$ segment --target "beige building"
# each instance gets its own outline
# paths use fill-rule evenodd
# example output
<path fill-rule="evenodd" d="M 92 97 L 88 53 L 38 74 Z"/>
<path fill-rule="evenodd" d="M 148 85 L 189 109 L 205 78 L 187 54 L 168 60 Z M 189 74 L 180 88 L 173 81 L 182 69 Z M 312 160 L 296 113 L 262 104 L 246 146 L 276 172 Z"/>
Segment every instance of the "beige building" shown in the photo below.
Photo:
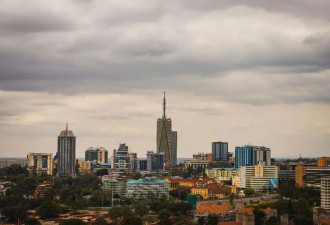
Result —
<path fill-rule="evenodd" d="M 50 153 L 29 153 L 27 156 L 28 162 L 28 166 L 27 168 L 30 174 L 31 174 L 35 173 L 39 175 L 43 173 L 48 173 L 46 174 L 52 175 L 53 165 L 53 155 Z"/>
<path fill-rule="evenodd" d="M 79 167 L 78 169 L 80 173 L 91 173 L 91 161 L 83 161 L 77 160 L 77 163 Z"/>
<path fill-rule="evenodd" d="M 23 167 L 27 166 L 27 160 L 23 160 L 9 159 L 1 159 L 0 162 L 0 168 L 3 168 L 8 167 L 15 164 L 16 165 L 21 165 L 19 166 Z"/>
<path fill-rule="evenodd" d="M 240 187 L 243 188 L 252 188 L 258 191 L 265 189 L 263 188 L 268 188 L 272 186 L 276 186 L 277 185 L 278 173 L 278 167 L 276 166 L 265 166 L 261 164 L 257 164 L 259 165 L 251 166 L 246 166 L 240 167 L 240 183 L 241 181 Z"/>
<path fill-rule="evenodd" d="M 186 169 L 190 167 L 193 169 L 196 169 L 197 167 L 206 168 L 207 168 L 207 167 L 209 163 L 209 161 L 207 160 L 197 160 L 194 159 L 190 160 L 186 160 L 184 161 L 184 165 Z"/>

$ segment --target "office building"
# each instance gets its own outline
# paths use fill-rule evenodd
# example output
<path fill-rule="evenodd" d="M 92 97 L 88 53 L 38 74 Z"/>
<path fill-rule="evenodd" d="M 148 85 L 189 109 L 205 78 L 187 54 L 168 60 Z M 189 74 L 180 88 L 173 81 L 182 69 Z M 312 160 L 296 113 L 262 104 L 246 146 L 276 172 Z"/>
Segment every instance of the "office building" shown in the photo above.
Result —
<path fill-rule="evenodd" d="M 134 162 L 136 162 L 136 171 L 146 171 L 148 167 L 147 166 L 147 160 L 145 159 L 138 159 Z"/>
<path fill-rule="evenodd" d="M 239 169 L 237 168 L 214 168 L 210 169 L 206 169 L 205 172 L 207 176 L 208 177 L 212 178 L 216 178 L 217 180 L 226 181 L 231 181 L 233 176 L 239 176 Z"/>
<path fill-rule="evenodd" d="M 239 147 L 235 147 L 235 167 L 238 168 L 241 166 L 251 166 L 259 164 L 262 164 L 266 166 L 271 166 L 271 152 L 270 148 L 268 148 L 261 146 L 257 146 L 245 145 L 247 146 Z"/>
<path fill-rule="evenodd" d="M 176 190 L 180 188 L 181 187 L 188 187 L 190 188 L 196 186 L 204 186 L 210 184 L 216 183 L 215 179 L 211 178 L 206 178 L 192 179 L 174 178 L 167 178 L 164 180 L 167 180 L 169 182 L 170 186 L 170 190 Z"/>
<path fill-rule="evenodd" d="M 100 163 L 108 163 L 108 152 L 105 148 L 101 147 L 93 148 L 95 147 L 89 147 L 85 152 L 85 161 L 90 161 Z"/>
<path fill-rule="evenodd" d="M 207 167 L 209 163 L 209 161 L 207 160 L 201 160 L 193 159 L 191 160 L 185 160 L 184 163 L 185 169 L 191 168 L 193 169 L 197 169 L 198 167 L 203 168 L 207 168 Z"/>
<path fill-rule="evenodd" d="M 39 175 L 43 173 L 45 173 L 51 175 L 52 175 L 53 171 L 53 157 L 51 153 L 29 153 L 27 156 L 28 161 L 28 165 L 27 169 L 29 172 L 29 174 L 35 174 Z"/>
<path fill-rule="evenodd" d="M 270 148 L 268 148 L 261 146 L 260 148 L 259 145 L 256 149 L 255 153 L 256 157 L 256 164 L 262 164 L 266 166 L 271 166 L 271 152 Z"/>
<path fill-rule="evenodd" d="M 270 188 L 277 188 L 278 182 L 278 167 L 276 166 L 265 166 L 261 164 L 257 164 L 259 165 L 251 166 L 246 166 L 240 167 L 240 183 L 241 181 L 240 187 L 243 188 L 252 188 L 256 190 L 257 191 L 259 191 Z"/>
<path fill-rule="evenodd" d="M 177 165 L 177 139 L 178 141 L 177 136 L 177 131 L 172 131 L 172 148 L 171 161 L 171 165 L 173 166 Z"/>
<path fill-rule="evenodd" d="M 127 182 L 127 197 L 133 197 L 134 199 L 138 199 L 145 198 L 150 195 L 152 195 L 160 197 L 164 195 L 168 197 L 169 195 L 169 182 L 165 180 L 157 180 L 157 178 L 153 177 L 146 177 L 146 178 L 138 180 L 131 180 Z"/>
<path fill-rule="evenodd" d="M 3 168 L 8 167 L 12 165 L 21 165 L 19 166 L 23 167 L 27 166 L 27 160 L 23 160 L 9 159 L 1 159 L 0 162 L 0 168 Z"/>
<path fill-rule="evenodd" d="M 157 120 L 157 153 L 163 153 L 164 155 L 164 161 L 166 165 L 167 165 L 171 164 L 172 142 L 172 123 L 171 118 L 167 118 L 166 113 L 166 104 L 165 93 L 164 91 L 163 108 L 163 116 Z"/>
<path fill-rule="evenodd" d="M 326 176 L 328 177 L 322 177 L 321 180 L 321 208 L 322 208 L 328 213 L 330 213 L 330 176 Z"/>
<path fill-rule="evenodd" d="M 113 191 L 113 194 L 114 198 L 118 198 L 126 196 L 127 186 L 126 187 L 127 180 L 124 178 L 115 177 L 107 176 L 102 176 L 102 189 L 106 190 Z"/>
<path fill-rule="evenodd" d="M 220 142 L 213 142 L 212 145 L 212 160 L 215 161 L 227 161 L 229 160 L 228 153 L 228 142 L 222 142 L 218 141 Z"/>
<path fill-rule="evenodd" d="M 296 185 L 300 187 L 311 186 L 318 188 L 322 187 L 321 186 L 321 177 L 326 177 L 330 176 L 330 167 L 325 167 L 311 166 L 305 165 L 307 166 L 302 165 L 298 165 L 295 169 L 295 179 Z"/>
<path fill-rule="evenodd" d="M 164 154 L 162 153 L 155 153 L 152 151 L 148 151 L 147 154 L 147 170 L 150 171 L 162 171 L 164 168 Z"/>
<path fill-rule="evenodd" d="M 321 157 L 317 158 L 317 166 L 322 167 L 330 166 L 330 157 Z"/>
<path fill-rule="evenodd" d="M 206 161 L 206 160 L 210 162 L 212 161 L 212 153 L 199 153 L 197 154 L 193 154 L 193 160 L 202 160 Z"/>
<path fill-rule="evenodd" d="M 62 131 L 58 137 L 57 159 L 57 175 L 63 177 L 75 177 L 75 172 L 76 150 L 76 138 L 73 133 L 72 131 L 68 130 L 68 125 L 67 125 L 65 130 Z"/>
<path fill-rule="evenodd" d="M 118 149 L 113 150 L 112 166 L 111 164 L 111 166 L 113 170 L 120 172 L 129 171 L 132 169 L 131 166 L 131 157 L 128 150 L 128 146 L 124 143 L 122 144 L 120 144 Z"/>
<path fill-rule="evenodd" d="M 200 196 L 205 200 L 210 198 L 219 199 L 223 198 L 227 198 L 229 197 L 231 193 L 237 193 L 232 191 L 234 190 L 229 186 L 224 186 L 217 184 L 207 184 L 209 185 L 201 186 L 196 186 L 192 188 L 191 189 L 191 194 L 199 195 Z"/>

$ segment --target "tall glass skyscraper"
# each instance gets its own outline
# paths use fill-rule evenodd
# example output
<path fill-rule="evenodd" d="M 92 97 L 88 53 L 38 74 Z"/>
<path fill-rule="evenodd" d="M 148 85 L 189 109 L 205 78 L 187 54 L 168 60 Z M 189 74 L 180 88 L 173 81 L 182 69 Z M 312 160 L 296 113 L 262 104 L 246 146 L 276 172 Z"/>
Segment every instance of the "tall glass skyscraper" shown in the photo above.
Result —
<path fill-rule="evenodd" d="M 76 148 L 76 138 L 73 133 L 72 131 L 68 130 L 68 125 L 66 125 L 66 130 L 61 131 L 60 135 L 58 137 L 57 161 L 57 175 L 63 177 L 67 177 L 69 176 L 74 177 L 75 175 L 75 170 Z"/>
<path fill-rule="evenodd" d="M 171 160 L 171 165 L 174 166 L 172 165 L 177 165 L 177 131 L 172 131 L 172 149 L 171 158 L 170 162 Z"/>
<path fill-rule="evenodd" d="M 160 171 L 164 169 L 164 154 L 162 153 L 155 153 L 152 151 L 148 151 L 147 154 L 147 170 L 152 171 Z"/>
<path fill-rule="evenodd" d="M 212 161 L 227 161 L 229 160 L 228 153 L 228 142 L 213 142 L 212 145 Z"/>
<path fill-rule="evenodd" d="M 261 146 L 257 146 L 245 145 L 247 146 L 239 147 L 235 147 L 235 167 L 238 168 L 241 166 L 253 166 L 259 164 L 261 164 L 267 166 L 271 166 L 271 152 L 270 148 L 268 148 Z"/>

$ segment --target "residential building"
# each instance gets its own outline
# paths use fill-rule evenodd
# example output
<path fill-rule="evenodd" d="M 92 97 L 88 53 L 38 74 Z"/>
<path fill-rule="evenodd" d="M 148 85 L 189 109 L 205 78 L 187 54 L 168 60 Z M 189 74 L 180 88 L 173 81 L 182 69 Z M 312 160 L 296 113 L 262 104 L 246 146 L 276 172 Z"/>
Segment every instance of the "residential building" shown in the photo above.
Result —
<path fill-rule="evenodd" d="M 237 210 L 236 217 L 236 222 L 240 222 L 244 225 L 255 225 L 255 216 L 253 212 L 254 209 L 252 208 L 241 208 Z"/>
<path fill-rule="evenodd" d="M 117 198 L 126 196 L 127 186 L 127 180 L 124 178 L 117 177 L 108 175 L 104 175 L 106 176 L 102 176 L 102 182 L 103 184 L 102 189 L 107 190 L 113 191 L 113 194 L 114 198 Z"/>
<path fill-rule="evenodd" d="M 177 165 L 177 142 L 178 138 L 177 135 L 177 131 L 172 131 L 172 146 L 171 161 L 171 165 L 173 166 Z"/>
<path fill-rule="evenodd" d="M 181 187 L 187 187 L 191 188 L 195 186 L 204 186 L 206 185 L 215 183 L 215 180 L 212 178 L 208 178 L 192 179 L 174 178 L 168 178 L 164 179 L 167 180 L 169 182 L 170 186 L 170 190 L 175 190 Z"/>
<path fill-rule="evenodd" d="M 212 160 L 215 161 L 227 161 L 229 160 L 228 153 L 228 142 L 224 142 L 218 141 L 220 142 L 213 142 L 212 145 Z"/>
<path fill-rule="evenodd" d="M 271 166 L 271 149 L 263 146 L 257 146 L 245 145 L 247 146 L 239 147 L 235 147 L 235 167 L 238 168 L 241 166 L 251 166 L 259 164 L 262 164 L 266 166 Z"/>
<path fill-rule="evenodd" d="M 213 168 L 211 169 L 206 169 L 205 172 L 207 176 L 207 177 L 219 179 L 218 180 L 226 181 L 230 181 L 231 180 L 233 176 L 239 176 L 239 169 L 237 168 Z"/>
<path fill-rule="evenodd" d="M 111 166 L 113 170 L 120 172 L 129 171 L 132 169 L 131 164 L 131 157 L 128 150 L 128 146 L 124 143 L 122 144 L 120 144 L 118 150 L 113 150 L 113 161 Z"/>
<path fill-rule="evenodd" d="M 216 215 L 220 217 L 221 218 L 220 221 L 231 221 L 235 220 L 236 214 L 235 216 L 235 212 L 230 205 L 225 205 L 227 204 L 221 205 L 212 204 L 210 205 L 199 205 L 196 210 L 195 213 L 195 219 L 197 222 L 199 218 L 202 217 L 207 217 L 210 215 Z"/>
<path fill-rule="evenodd" d="M 273 209 L 269 207 L 265 208 L 267 209 L 262 209 L 262 211 L 263 211 L 265 215 L 265 219 L 267 220 L 271 218 L 272 217 L 276 217 L 276 219 L 278 215 L 277 213 L 277 209 Z"/>
<path fill-rule="evenodd" d="M 169 196 L 169 182 L 165 180 L 158 180 L 157 178 L 153 177 L 146 177 L 146 178 L 138 180 L 131 180 L 127 182 L 127 197 L 132 197 L 136 199 L 139 199 L 147 197 L 149 195 L 161 196 L 166 195 L 164 196 Z"/>
<path fill-rule="evenodd" d="M 236 175 L 238 176 L 233 176 L 232 179 L 232 185 L 236 187 L 241 187 L 241 181 L 240 174 Z"/>
<path fill-rule="evenodd" d="M 317 166 L 321 167 L 330 166 L 330 157 L 321 157 L 317 158 Z"/>
<path fill-rule="evenodd" d="M 229 197 L 231 193 L 236 193 L 232 187 L 228 186 L 224 186 L 217 184 L 206 184 L 208 185 L 200 186 L 196 186 L 192 188 L 191 189 L 191 194 L 199 195 L 201 197 L 205 200 L 208 199 L 213 198 L 218 199 L 225 198 Z"/>
<path fill-rule="evenodd" d="M 37 186 L 33 195 L 34 198 L 38 198 L 40 199 L 44 198 L 47 193 L 51 195 L 53 194 L 50 192 L 54 191 L 54 185 L 51 183 L 40 183 L 42 184 L 38 184 L 38 186 Z"/>
<path fill-rule="evenodd" d="M 209 161 L 207 160 L 201 160 L 194 159 L 190 160 L 185 160 L 184 163 L 185 168 L 188 169 L 189 167 L 193 169 L 195 169 L 199 167 L 202 168 L 207 168 L 207 167 L 209 163 Z"/>
<path fill-rule="evenodd" d="M 60 135 L 58 137 L 57 159 L 57 175 L 61 177 L 75 177 L 75 172 L 76 150 L 76 138 L 73 133 L 72 131 L 68 130 L 68 125 L 67 125 L 65 130 L 61 131 Z"/>
<path fill-rule="evenodd" d="M 85 161 L 77 160 L 76 162 L 78 166 L 79 173 L 91 173 L 92 169 L 92 162 L 90 161 Z"/>
<path fill-rule="evenodd" d="M 85 161 L 91 161 L 99 163 L 108 163 L 108 150 L 107 150 L 103 147 L 99 147 L 95 148 L 93 147 L 89 147 L 85 152 Z"/>
<path fill-rule="evenodd" d="M 246 166 L 240 167 L 240 180 L 241 182 L 240 187 L 243 188 L 252 188 L 258 191 L 262 190 L 266 188 L 276 188 L 278 183 L 278 167 L 276 166 L 265 166 L 261 164 L 257 164 L 259 165 L 251 166 Z"/>
<path fill-rule="evenodd" d="M 164 168 L 164 153 L 155 153 L 152 151 L 148 151 L 147 154 L 147 170 L 150 171 L 162 171 Z"/>
<path fill-rule="evenodd" d="M 19 166 L 23 167 L 27 166 L 27 160 L 23 160 L 9 159 L 0 159 L 0 168 L 3 168 L 8 167 L 15 164 L 16 165 L 21 165 Z"/>
<path fill-rule="evenodd" d="M 330 213 L 330 176 L 326 176 L 328 177 L 322 177 L 321 180 L 321 208 L 322 208 L 328 213 Z"/>
<path fill-rule="evenodd" d="M 29 153 L 27 156 L 28 161 L 28 165 L 27 169 L 29 172 L 29 174 L 36 174 L 41 175 L 39 174 L 45 173 L 51 175 L 52 175 L 53 171 L 53 155 L 50 153 Z"/>
<path fill-rule="evenodd" d="M 295 169 L 295 182 L 297 186 L 302 187 L 309 186 L 313 186 L 317 188 L 321 188 L 321 177 L 325 177 L 330 176 L 330 168 L 329 166 L 325 167 L 312 166 L 306 165 L 298 165 Z"/>
<path fill-rule="evenodd" d="M 164 161 L 166 165 L 171 164 L 171 160 L 172 156 L 171 157 L 172 149 L 172 122 L 171 118 L 167 118 L 166 113 L 166 102 L 165 93 L 164 91 L 163 106 L 163 114 L 162 118 L 158 118 L 157 123 L 157 153 L 163 153 L 164 155 Z"/>

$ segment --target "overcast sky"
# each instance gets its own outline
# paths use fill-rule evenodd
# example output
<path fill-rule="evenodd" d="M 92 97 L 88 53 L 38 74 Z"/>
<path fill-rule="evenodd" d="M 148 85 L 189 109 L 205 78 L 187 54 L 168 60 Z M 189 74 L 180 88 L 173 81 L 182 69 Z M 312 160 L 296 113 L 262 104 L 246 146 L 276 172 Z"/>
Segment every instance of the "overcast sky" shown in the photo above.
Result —
<path fill-rule="evenodd" d="M 156 119 L 162 115 L 162 100 L 163 90 L 167 93 L 167 115 L 172 118 L 173 130 L 178 130 L 178 157 L 189 157 L 198 152 L 211 152 L 211 141 L 229 141 L 229 150 L 234 152 L 234 147 L 248 144 L 263 145 L 271 148 L 273 157 L 329 156 L 330 132 L 330 0 L 256 1 L 210 0 L 180 1 L 142 1 L 104 0 L 86 1 L 1 0 L 0 12 L 0 157 L 25 157 L 28 152 L 56 152 L 58 135 L 65 127 L 66 122 L 77 137 L 77 156 L 82 157 L 89 146 L 102 146 L 110 150 L 118 147 L 119 143 L 126 143 L 132 152 L 137 152 L 139 157 L 145 157 L 146 150 L 156 150 Z"/>

